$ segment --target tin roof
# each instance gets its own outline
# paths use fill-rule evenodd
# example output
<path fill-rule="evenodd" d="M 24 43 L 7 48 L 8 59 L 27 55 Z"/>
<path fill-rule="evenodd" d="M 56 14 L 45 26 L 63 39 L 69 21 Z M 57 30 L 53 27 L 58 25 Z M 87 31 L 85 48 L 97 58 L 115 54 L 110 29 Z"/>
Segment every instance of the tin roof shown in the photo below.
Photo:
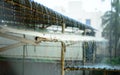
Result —
<path fill-rule="evenodd" d="M 39 4 L 33 1 L 29 0 L 2 0 L 0 3 L 0 12 L 1 10 L 0 17 L 0 23 L 3 23 L 9 25 L 22 26 L 30 28 L 34 28 L 37 27 L 42 28 L 46 28 L 52 25 L 57 25 L 62 26 L 62 23 L 65 23 L 66 27 L 76 27 L 80 29 L 81 30 L 88 29 L 93 30 L 95 29 L 90 26 L 84 24 L 67 16 L 63 15 L 62 14 L 55 11 L 41 4 Z"/>

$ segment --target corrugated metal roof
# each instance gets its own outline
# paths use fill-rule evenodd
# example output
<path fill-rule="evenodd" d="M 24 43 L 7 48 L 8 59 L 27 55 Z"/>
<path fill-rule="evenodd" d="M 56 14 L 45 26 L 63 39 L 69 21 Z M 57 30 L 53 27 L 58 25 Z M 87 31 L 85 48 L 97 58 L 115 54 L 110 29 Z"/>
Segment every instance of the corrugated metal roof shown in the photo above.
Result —
<path fill-rule="evenodd" d="M 40 26 L 38 27 L 42 28 L 46 28 L 52 25 L 57 25 L 62 26 L 62 23 L 65 23 L 66 25 L 66 27 L 76 27 L 82 30 L 87 29 L 93 30 L 95 29 L 90 26 L 84 24 L 67 16 L 61 14 L 41 4 L 39 4 L 30 0 L 3 0 L 1 1 L 0 2 L 0 23 L 6 24 L 9 25 L 15 25 L 22 26 L 30 28 L 34 27 L 33 28 Z"/>

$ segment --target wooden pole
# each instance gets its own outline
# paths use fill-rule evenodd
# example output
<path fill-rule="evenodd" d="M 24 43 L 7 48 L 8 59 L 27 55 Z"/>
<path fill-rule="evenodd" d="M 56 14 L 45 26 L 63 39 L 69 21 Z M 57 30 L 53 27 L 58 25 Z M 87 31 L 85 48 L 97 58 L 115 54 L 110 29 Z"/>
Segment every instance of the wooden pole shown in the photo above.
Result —
<path fill-rule="evenodd" d="M 91 43 L 94 45 L 93 54 L 93 63 L 95 63 L 96 57 L 96 42 Z"/>
<path fill-rule="evenodd" d="M 86 59 L 86 42 L 84 42 L 83 45 L 83 65 L 85 65 Z M 86 30 L 84 28 L 84 34 L 82 35 L 86 35 Z M 85 70 L 83 70 L 83 75 L 85 75 Z"/>
<path fill-rule="evenodd" d="M 65 63 L 64 59 L 65 47 L 65 43 L 63 42 L 61 42 L 61 75 L 65 75 L 64 65 Z"/>
<path fill-rule="evenodd" d="M 18 41 L 24 43 L 28 44 L 37 45 L 33 39 L 33 41 L 22 37 L 12 35 L 5 33 L 1 33 L 0 31 L 0 37 L 8 38 L 9 39 Z"/>
<path fill-rule="evenodd" d="M 86 42 L 84 42 L 83 47 L 83 66 L 85 64 L 86 60 Z"/>
<path fill-rule="evenodd" d="M 83 47 L 83 66 L 86 62 L 86 50 L 87 42 L 84 42 Z M 86 35 L 86 30 L 84 28 L 84 35 Z"/>
<path fill-rule="evenodd" d="M 62 33 L 66 32 L 65 31 L 65 23 L 62 23 Z"/>
<path fill-rule="evenodd" d="M 104 75 L 107 75 L 107 71 L 104 71 Z"/>
<path fill-rule="evenodd" d="M 24 70 L 25 66 L 25 52 L 26 48 L 25 50 L 26 46 L 27 45 L 23 45 L 23 65 L 22 63 L 23 68 L 22 66 L 23 70 L 22 75 L 26 75 L 24 74 L 25 70 L 24 72 L 25 68 Z M 23 38 L 25 38 L 25 35 L 23 35 Z"/>
<path fill-rule="evenodd" d="M 63 42 L 61 42 L 61 75 L 65 75 L 64 66 L 65 63 L 64 58 L 65 47 L 65 43 Z M 62 23 L 62 33 L 66 32 L 65 31 L 65 23 Z"/>
<path fill-rule="evenodd" d="M 0 52 L 2 52 L 13 48 L 17 48 L 17 47 L 25 45 L 25 43 L 17 42 L 19 43 L 12 44 L 4 47 L 0 47 Z"/>

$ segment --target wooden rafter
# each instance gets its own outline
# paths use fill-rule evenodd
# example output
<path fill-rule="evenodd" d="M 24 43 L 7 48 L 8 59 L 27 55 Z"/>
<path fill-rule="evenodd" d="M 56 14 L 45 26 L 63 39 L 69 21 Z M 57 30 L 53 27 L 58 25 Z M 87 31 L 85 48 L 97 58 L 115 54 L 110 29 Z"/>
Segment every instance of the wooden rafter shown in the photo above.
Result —
<path fill-rule="evenodd" d="M 20 46 L 22 46 L 26 44 L 24 43 L 19 42 L 19 43 L 12 44 L 7 46 L 3 47 L 0 48 L 0 52 L 6 51 L 6 50 L 19 47 Z"/>
<path fill-rule="evenodd" d="M 26 39 L 25 38 L 12 35 L 4 33 L 1 33 L 0 31 L 0 36 L 6 38 L 14 40 L 19 41 L 23 43 L 35 45 L 38 45 L 34 42 L 36 41 L 33 41 Z"/>

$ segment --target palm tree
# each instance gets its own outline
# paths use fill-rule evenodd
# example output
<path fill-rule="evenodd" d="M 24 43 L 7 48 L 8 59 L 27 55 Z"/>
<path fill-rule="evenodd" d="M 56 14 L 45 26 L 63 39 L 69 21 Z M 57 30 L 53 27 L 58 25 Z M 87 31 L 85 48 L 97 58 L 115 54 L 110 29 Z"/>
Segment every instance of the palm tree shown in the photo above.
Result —
<path fill-rule="evenodd" d="M 111 11 L 107 11 L 102 17 L 102 26 L 104 27 L 103 32 L 103 33 L 107 35 L 106 39 L 107 37 L 109 40 L 109 50 L 111 55 L 111 51 L 112 49 L 115 50 L 115 54 L 114 54 L 116 58 L 116 55 L 119 55 L 117 53 L 119 53 L 120 52 L 120 51 L 119 50 L 120 50 L 120 28 L 119 30 L 120 26 L 120 1 L 118 0 L 115 0 L 111 1 Z M 118 52 L 116 51 L 119 51 Z"/>

